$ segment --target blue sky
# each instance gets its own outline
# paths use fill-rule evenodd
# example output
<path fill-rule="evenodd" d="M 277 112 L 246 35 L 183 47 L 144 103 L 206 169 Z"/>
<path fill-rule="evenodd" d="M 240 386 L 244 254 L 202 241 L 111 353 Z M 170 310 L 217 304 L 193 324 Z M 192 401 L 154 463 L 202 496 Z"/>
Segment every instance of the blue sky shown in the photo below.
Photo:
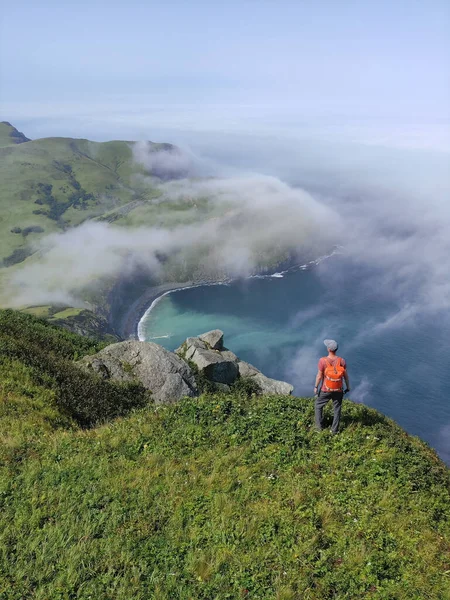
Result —
<path fill-rule="evenodd" d="M 0 20 L 0 117 L 28 124 L 28 119 L 89 119 L 93 124 L 108 113 L 112 123 L 126 119 L 136 127 L 140 115 L 146 114 L 155 123 L 173 123 L 173 127 L 211 128 L 248 122 L 286 124 L 314 119 L 335 121 L 345 119 L 393 122 L 435 122 L 450 117 L 450 3 L 446 0 L 364 0 L 230 1 L 226 3 L 131 0 L 127 2 L 32 0 L 3 0 Z"/>

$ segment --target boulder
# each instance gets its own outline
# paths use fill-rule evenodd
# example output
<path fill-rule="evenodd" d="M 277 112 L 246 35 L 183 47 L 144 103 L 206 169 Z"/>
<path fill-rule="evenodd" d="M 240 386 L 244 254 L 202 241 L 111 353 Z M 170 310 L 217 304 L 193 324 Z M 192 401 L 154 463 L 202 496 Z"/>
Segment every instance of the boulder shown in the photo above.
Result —
<path fill-rule="evenodd" d="M 239 362 L 239 358 L 232 352 L 230 350 L 224 349 L 224 350 L 220 352 L 221 356 L 227 360 L 238 363 Z"/>
<path fill-rule="evenodd" d="M 274 395 L 291 395 L 293 390 L 294 389 L 292 385 L 286 382 L 273 379 L 267 377 L 261 373 L 257 373 L 256 375 L 251 376 L 251 380 L 257 383 L 261 391 L 261 394 Z"/>
<path fill-rule="evenodd" d="M 186 396 L 191 397 L 196 394 L 191 393 L 193 390 L 183 378 L 181 374 L 177 372 L 168 374 L 165 382 L 157 394 L 157 402 L 167 404 Z"/>
<path fill-rule="evenodd" d="M 198 395 L 197 387 L 193 373 L 187 363 L 175 354 L 154 343 L 129 340 L 123 342 L 109 345 L 98 353 L 92 356 L 83 357 L 77 364 L 82 368 L 89 371 L 93 371 L 103 378 L 119 381 L 139 381 L 152 392 L 152 396 L 156 403 L 163 403 L 174 402 L 185 396 L 192 397 Z"/>
<path fill-rule="evenodd" d="M 179 347 L 174 352 L 186 360 L 191 360 L 191 359 L 197 348 L 204 349 L 208 349 L 208 345 L 197 337 L 190 337 Z"/>
<path fill-rule="evenodd" d="M 223 332 L 219 330 L 213 330 L 196 337 L 189 337 L 175 352 L 185 360 L 193 362 L 210 382 L 224 386 L 228 386 L 235 382 L 238 377 L 251 378 L 257 384 L 263 394 L 291 395 L 293 386 L 285 382 L 272 379 L 265 376 L 254 366 L 238 358 L 234 353 L 223 346 Z"/>
<path fill-rule="evenodd" d="M 244 361 L 239 361 L 238 365 L 239 373 L 241 377 L 251 377 L 261 372 L 257 369 L 257 368 L 250 364 Z"/>
<path fill-rule="evenodd" d="M 212 350 L 197 348 L 190 359 L 198 368 L 199 372 L 203 372 L 209 381 L 230 385 L 235 381 L 239 374 L 237 362 L 233 360 L 228 360 L 220 355 L 222 353 Z"/>
<path fill-rule="evenodd" d="M 224 337 L 223 331 L 217 329 L 205 333 L 198 336 L 198 340 L 199 339 L 204 342 L 212 349 L 221 351 L 223 348 L 223 335 Z"/>

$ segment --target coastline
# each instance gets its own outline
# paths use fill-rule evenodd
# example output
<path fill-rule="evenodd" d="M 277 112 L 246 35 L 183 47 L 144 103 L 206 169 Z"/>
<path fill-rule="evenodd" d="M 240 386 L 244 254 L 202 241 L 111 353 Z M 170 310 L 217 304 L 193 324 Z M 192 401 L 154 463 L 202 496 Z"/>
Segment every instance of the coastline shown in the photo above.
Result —
<path fill-rule="evenodd" d="M 131 305 L 121 320 L 119 334 L 124 339 L 132 339 L 139 340 L 139 325 L 152 309 L 160 298 L 172 292 L 184 289 L 201 286 L 224 285 L 237 280 L 230 277 L 230 279 L 214 280 L 194 280 L 182 282 L 167 282 L 156 286 L 152 286 Z M 303 264 L 289 264 L 279 265 L 280 271 L 268 273 L 264 272 L 247 276 L 248 279 L 255 278 L 281 278 L 287 273 L 297 270 L 305 270 L 317 265 L 324 260 L 333 256 L 339 253 L 339 247 L 335 247 L 330 253 L 309 261 Z"/>
<path fill-rule="evenodd" d="M 192 287 L 194 285 L 200 285 L 202 284 L 191 281 L 186 282 L 168 282 L 155 286 L 149 287 L 147 291 L 134 302 L 130 306 L 121 320 L 119 331 L 120 336 L 124 339 L 138 339 L 138 330 L 139 324 L 144 317 L 151 305 L 159 298 L 165 294 L 180 288 Z"/>

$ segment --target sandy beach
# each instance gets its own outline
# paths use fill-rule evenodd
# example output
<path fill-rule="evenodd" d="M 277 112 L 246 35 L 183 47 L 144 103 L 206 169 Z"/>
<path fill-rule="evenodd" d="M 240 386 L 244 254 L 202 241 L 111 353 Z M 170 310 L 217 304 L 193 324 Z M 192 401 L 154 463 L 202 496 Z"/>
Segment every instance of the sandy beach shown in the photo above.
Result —
<path fill-rule="evenodd" d="M 200 282 L 186 281 L 187 282 L 168 282 L 157 286 L 149 287 L 145 293 L 132 303 L 121 319 L 120 324 L 116 326 L 117 333 L 124 339 L 138 339 L 138 327 L 139 323 L 146 311 L 157 298 L 166 293 L 177 289 L 190 287 Z"/>

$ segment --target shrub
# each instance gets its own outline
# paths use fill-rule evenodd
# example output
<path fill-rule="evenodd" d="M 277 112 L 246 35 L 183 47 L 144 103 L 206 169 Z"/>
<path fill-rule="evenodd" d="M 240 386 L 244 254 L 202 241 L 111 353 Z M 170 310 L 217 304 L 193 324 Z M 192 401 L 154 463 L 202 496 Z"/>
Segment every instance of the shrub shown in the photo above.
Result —
<path fill-rule="evenodd" d="M 15 264 L 22 262 L 34 253 L 30 247 L 21 247 L 23 248 L 18 248 L 13 251 L 9 256 L 5 257 L 2 261 L 1 266 L 5 267 L 9 267 Z"/>
<path fill-rule="evenodd" d="M 96 342 L 54 327 L 29 315 L 25 315 L 11 311 L 0 311 L 0 367 L 3 360 L 18 361 L 30 369 L 35 383 L 44 387 L 51 388 L 55 393 L 55 401 L 62 411 L 72 417 L 82 426 L 86 427 L 127 413 L 130 409 L 144 405 L 149 399 L 149 395 L 143 386 L 138 383 L 121 384 L 102 380 L 94 374 L 84 373 L 72 360 L 96 351 L 103 346 Z"/>
<path fill-rule="evenodd" d="M 21 232 L 24 237 L 26 237 L 31 233 L 40 233 L 44 232 L 44 228 L 43 228 L 40 226 L 34 225 L 36 226 L 29 226 L 24 228 Z"/>
<path fill-rule="evenodd" d="M 239 377 L 232 386 L 232 390 L 236 393 L 245 397 L 250 397 L 255 394 L 261 394 L 261 388 L 255 380 L 250 377 Z"/>

